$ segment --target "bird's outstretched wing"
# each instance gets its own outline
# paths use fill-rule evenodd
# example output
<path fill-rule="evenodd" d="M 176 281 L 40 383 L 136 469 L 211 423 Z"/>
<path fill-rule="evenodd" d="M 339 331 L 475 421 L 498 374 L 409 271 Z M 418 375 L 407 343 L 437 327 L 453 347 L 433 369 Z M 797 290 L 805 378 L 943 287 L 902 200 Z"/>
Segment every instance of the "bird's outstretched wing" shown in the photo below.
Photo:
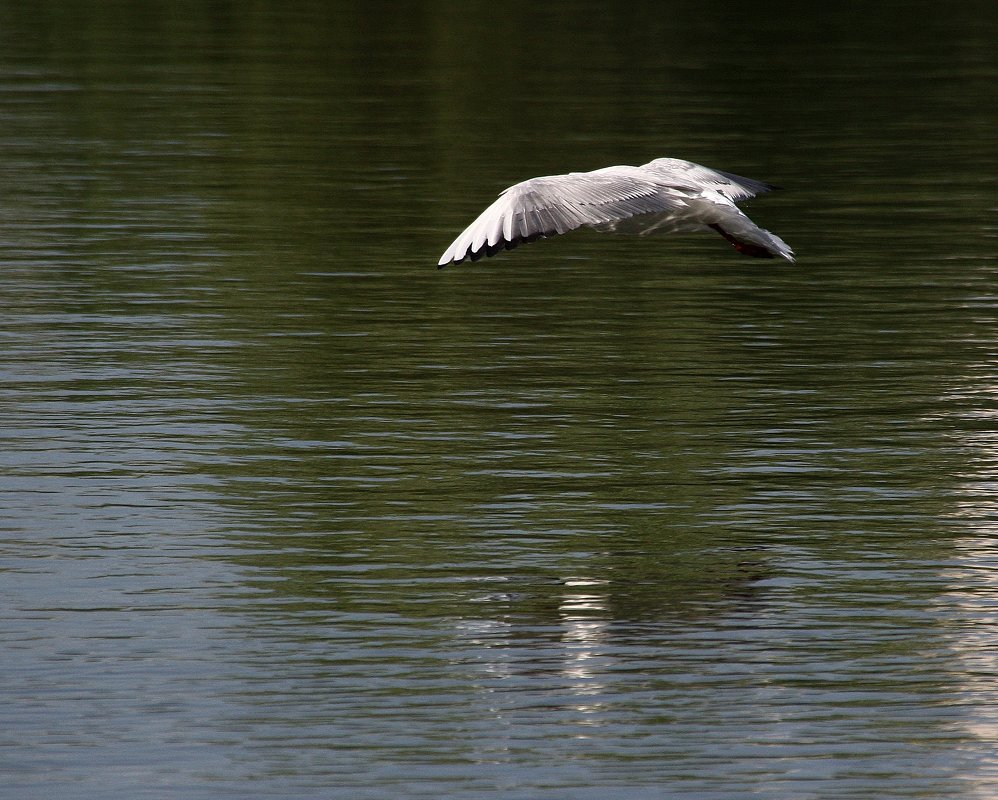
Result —
<path fill-rule="evenodd" d="M 688 200 L 690 216 L 699 221 L 705 227 L 714 230 L 726 239 L 740 254 L 761 258 L 770 258 L 781 257 L 791 262 L 795 261 L 793 250 L 777 235 L 758 226 L 734 204 L 728 195 L 719 190 L 705 189 L 696 197 Z"/>
<path fill-rule="evenodd" d="M 669 213 L 682 207 L 684 192 L 675 190 L 634 167 L 610 167 L 590 172 L 533 178 L 509 187 L 453 242 L 440 259 L 439 266 L 460 262 L 467 258 L 473 260 L 544 237 L 565 233 L 583 226 L 595 227 L 641 215 Z"/>
<path fill-rule="evenodd" d="M 688 161 L 672 158 L 657 158 L 639 168 L 674 186 L 699 190 L 712 189 L 724 195 L 733 201 L 749 199 L 761 193 L 780 189 L 780 187 L 757 180 L 710 168 Z"/>

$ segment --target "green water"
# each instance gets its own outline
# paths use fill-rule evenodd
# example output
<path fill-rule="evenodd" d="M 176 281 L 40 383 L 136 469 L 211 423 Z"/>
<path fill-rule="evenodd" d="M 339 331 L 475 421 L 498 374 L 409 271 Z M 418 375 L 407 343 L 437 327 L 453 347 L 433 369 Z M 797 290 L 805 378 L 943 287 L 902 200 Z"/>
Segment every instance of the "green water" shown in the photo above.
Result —
<path fill-rule="evenodd" d="M 793 4 L 399 3 L 54 3 L 42 8 L 0 2 L 0 640 L 0 764 L 7 798 L 32 798 L 607 798 L 988 798 L 998 778 L 996 660 L 996 308 L 995 143 L 998 18 L 992 5 L 879 4 L 854 10 Z M 747 213 L 796 249 L 797 265 L 742 258 L 716 235 L 628 238 L 579 232 L 438 272 L 438 256 L 500 189 L 530 176 L 644 162 L 667 154 L 785 186 L 746 205 Z"/>

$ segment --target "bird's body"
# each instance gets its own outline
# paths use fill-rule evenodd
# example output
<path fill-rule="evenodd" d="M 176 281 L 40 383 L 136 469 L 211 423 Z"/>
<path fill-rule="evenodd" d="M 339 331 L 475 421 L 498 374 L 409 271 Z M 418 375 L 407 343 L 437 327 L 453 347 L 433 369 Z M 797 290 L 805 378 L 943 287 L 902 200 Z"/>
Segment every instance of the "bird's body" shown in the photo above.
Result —
<path fill-rule="evenodd" d="M 776 188 L 766 183 L 715 170 L 681 159 L 658 158 L 642 166 L 612 166 L 594 171 L 533 178 L 509 187 L 452 243 L 438 262 L 440 267 L 468 259 L 474 260 L 542 238 L 586 226 L 604 232 L 646 234 L 682 232 L 714 229 L 745 255 L 767 258 L 781 257 L 793 262 L 793 251 L 779 237 L 755 225 L 734 203 Z"/>

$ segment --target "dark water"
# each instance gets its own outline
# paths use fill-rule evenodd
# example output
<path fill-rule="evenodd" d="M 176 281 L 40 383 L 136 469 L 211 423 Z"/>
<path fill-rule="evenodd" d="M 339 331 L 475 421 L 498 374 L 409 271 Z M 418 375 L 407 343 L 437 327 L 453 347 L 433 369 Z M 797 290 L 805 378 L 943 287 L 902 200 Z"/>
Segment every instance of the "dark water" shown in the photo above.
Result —
<path fill-rule="evenodd" d="M 0 4 L 0 653 L 0 764 L 5 798 L 683 798 L 991 798 L 998 779 L 998 481 L 998 242 L 995 144 L 998 18 L 993 4 L 878 4 L 853 10 L 777 4 L 573 4 L 81 3 Z M 444 271 L 433 269 L 443 248 L 503 186 L 530 176 L 647 160 L 677 155 L 786 186 L 747 209 L 798 251 L 798 265 L 742 259 L 717 236 L 629 239 L 579 233 Z"/>

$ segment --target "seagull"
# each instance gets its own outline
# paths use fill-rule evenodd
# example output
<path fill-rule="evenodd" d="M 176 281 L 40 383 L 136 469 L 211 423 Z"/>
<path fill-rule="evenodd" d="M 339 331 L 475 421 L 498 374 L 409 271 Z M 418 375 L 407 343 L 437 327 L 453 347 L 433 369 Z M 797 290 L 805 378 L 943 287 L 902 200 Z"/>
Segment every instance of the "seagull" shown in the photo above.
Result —
<path fill-rule="evenodd" d="M 793 250 L 775 234 L 756 226 L 735 204 L 779 187 L 679 159 L 657 158 L 641 166 L 613 166 L 591 171 L 532 178 L 508 187 L 447 249 L 438 262 L 438 268 L 467 259 L 474 261 L 523 244 L 586 226 L 602 232 L 641 234 L 685 232 L 712 229 L 721 235 L 742 255 L 763 258 L 781 257 L 793 263 Z"/>

